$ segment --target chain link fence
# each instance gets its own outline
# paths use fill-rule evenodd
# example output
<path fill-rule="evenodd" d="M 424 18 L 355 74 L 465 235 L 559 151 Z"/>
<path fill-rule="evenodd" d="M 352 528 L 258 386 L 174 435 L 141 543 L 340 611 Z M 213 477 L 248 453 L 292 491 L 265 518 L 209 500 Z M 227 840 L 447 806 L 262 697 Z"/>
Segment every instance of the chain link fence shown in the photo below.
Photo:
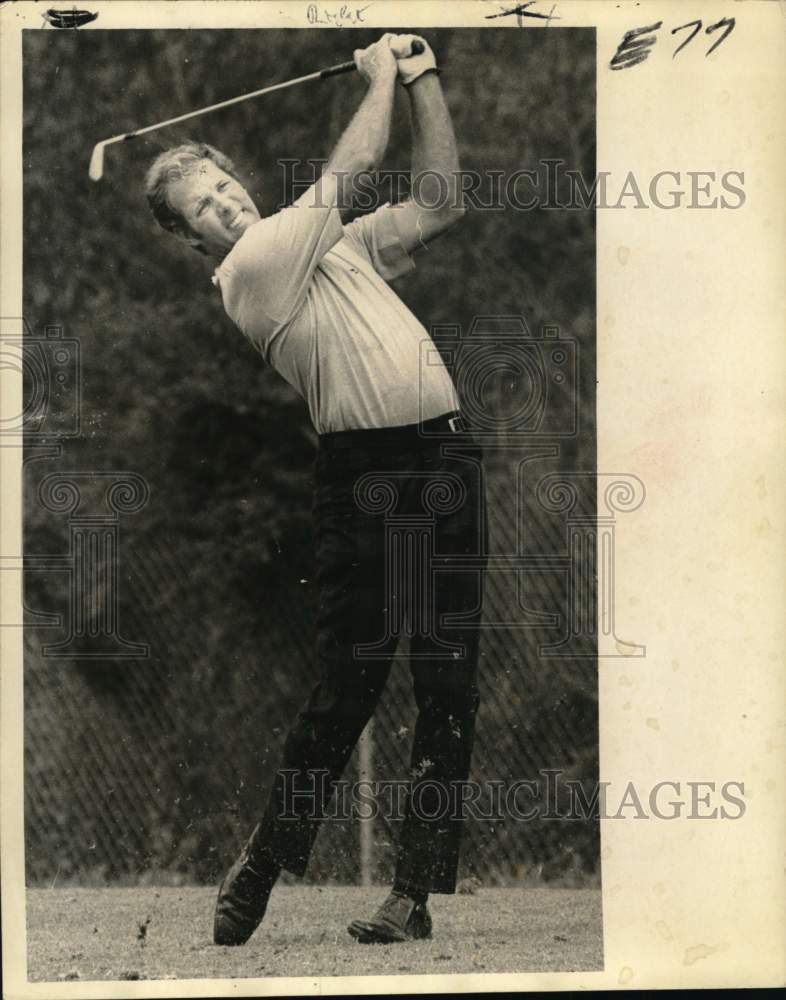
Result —
<path fill-rule="evenodd" d="M 260 815 L 287 728 L 314 682 L 313 623 L 315 596 L 308 580 L 272 579 L 255 605 L 259 628 L 252 637 L 231 626 L 232 608 L 216 608 L 210 594 L 191 586 L 193 552 L 186 540 L 171 535 L 128 547 L 121 554 L 120 630 L 131 640 L 148 644 L 149 656 L 133 660 L 67 660 L 41 654 L 51 629 L 26 628 L 25 697 L 25 795 L 28 881 L 32 884 L 151 880 L 216 881 Z M 489 819 L 492 782 L 535 781 L 551 768 L 591 790 L 597 779 L 597 666 L 594 635 L 576 636 L 569 656 L 544 656 L 542 647 L 565 638 L 569 574 L 561 567 L 488 572 L 479 671 L 481 699 L 471 777 L 482 789 L 465 829 L 460 877 L 498 885 L 536 878 L 586 881 L 599 871 L 597 824 L 591 819 L 518 819 L 508 814 Z M 562 464 L 575 468 L 575 456 L 529 459 L 493 448 L 486 460 L 491 554 L 535 557 L 563 553 L 567 544 L 566 514 L 547 510 L 536 497 L 536 484 Z M 383 881 L 391 877 L 399 824 L 381 811 L 371 822 L 337 818 L 323 824 L 306 878 L 318 882 Z M 384 697 L 344 777 L 406 780 L 415 711 L 404 647 L 399 650 Z M 587 514 L 594 512 L 594 479 L 588 478 L 593 493 L 581 497 Z M 524 484 L 516 503 L 517 482 Z"/>

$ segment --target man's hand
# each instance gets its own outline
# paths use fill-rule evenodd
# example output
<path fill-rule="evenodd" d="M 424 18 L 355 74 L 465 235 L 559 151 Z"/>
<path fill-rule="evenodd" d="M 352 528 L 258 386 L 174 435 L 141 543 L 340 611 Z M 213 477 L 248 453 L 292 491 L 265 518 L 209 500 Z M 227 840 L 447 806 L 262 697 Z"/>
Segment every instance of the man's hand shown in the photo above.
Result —
<path fill-rule="evenodd" d="M 388 33 L 366 48 L 355 50 L 353 54 L 354 60 L 359 72 L 370 84 L 376 80 L 395 77 L 397 70 L 396 57 L 393 50 L 393 41 L 399 37 Z"/>
<path fill-rule="evenodd" d="M 413 35 L 396 35 L 393 47 L 397 60 L 398 74 L 403 85 L 408 86 L 426 72 L 437 70 L 436 58 L 432 49 L 422 37 Z M 416 40 L 421 44 L 423 51 L 411 56 L 412 45 Z"/>

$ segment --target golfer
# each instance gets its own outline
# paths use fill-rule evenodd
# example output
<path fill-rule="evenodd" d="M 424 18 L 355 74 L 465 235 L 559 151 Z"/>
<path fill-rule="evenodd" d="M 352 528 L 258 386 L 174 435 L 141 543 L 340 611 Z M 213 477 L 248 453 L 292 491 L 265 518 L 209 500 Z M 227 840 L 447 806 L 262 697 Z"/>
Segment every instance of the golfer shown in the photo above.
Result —
<path fill-rule="evenodd" d="M 422 51 L 412 54 L 413 35 L 386 35 L 353 57 L 368 87 L 360 107 L 336 145 L 319 181 L 292 205 L 264 219 L 237 177 L 231 161 L 210 146 L 191 142 L 159 155 L 147 175 L 147 196 L 157 222 L 215 262 L 214 280 L 229 316 L 260 353 L 306 400 L 318 436 L 314 505 L 318 594 L 317 637 L 319 680 L 289 731 L 264 814 L 220 887 L 215 914 L 214 941 L 225 946 L 245 943 L 263 919 L 270 893 L 282 869 L 303 876 L 322 817 L 351 754 L 382 693 L 400 635 L 410 636 L 410 665 L 418 711 L 413 740 L 409 794 L 400 836 L 392 891 L 373 916 L 352 921 L 348 931 L 361 943 L 404 941 L 431 936 L 428 893 L 454 893 L 462 824 L 455 791 L 468 779 L 478 700 L 476 673 L 486 521 L 480 451 L 460 414 L 454 385 L 424 327 L 385 282 L 414 269 L 413 254 L 461 219 L 456 143 L 433 52 L 423 40 Z M 343 224 L 356 178 L 380 165 L 388 143 L 396 86 L 406 87 L 412 114 L 412 197 Z M 471 558 L 451 569 L 456 556 Z"/>

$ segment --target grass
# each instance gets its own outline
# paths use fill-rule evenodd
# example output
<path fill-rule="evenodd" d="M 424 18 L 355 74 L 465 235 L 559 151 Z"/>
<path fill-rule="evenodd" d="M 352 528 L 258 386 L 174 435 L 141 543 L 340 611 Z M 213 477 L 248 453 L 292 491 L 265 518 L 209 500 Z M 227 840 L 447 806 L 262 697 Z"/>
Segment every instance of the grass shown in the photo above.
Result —
<path fill-rule="evenodd" d="M 282 976 L 332 976 L 579 971 L 603 969 L 601 895 L 598 889 L 542 888 L 482 888 L 472 895 L 433 896 L 429 903 L 434 922 L 433 940 L 394 945 L 360 945 L 347 935 L 346 926 L 352 918 L 370 916 L 385 896 L 385 888 L 294 886 L 276 886 L 264 922 L 247 945 L 236 949 L 212 945 L 212 914 L 217 890 L 204 887 L 68 889 L 32 889 L 27 892 L 28 976 L 31 981 L 271 977 Z"/>

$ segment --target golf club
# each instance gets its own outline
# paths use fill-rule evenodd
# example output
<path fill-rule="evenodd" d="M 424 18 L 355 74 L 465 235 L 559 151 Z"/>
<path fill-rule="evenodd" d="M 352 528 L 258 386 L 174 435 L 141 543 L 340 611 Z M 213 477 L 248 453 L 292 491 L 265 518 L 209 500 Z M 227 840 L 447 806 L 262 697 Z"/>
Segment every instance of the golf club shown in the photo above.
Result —
<path fill-rule="evenodd" d="M 247 100 L 314 80 L 320 80 L 357 70 L 357 67 L 354 61 L 348 61 L 297 78 L 260 89 L 136 130 L 118 135 L 98 142 L 93 149 L 89 166 L 89 178 L 95 182 L 102 178 L 104 170 L 104 156 L 107 146 L 130 140 L 144 134 L 242 102 Z M 411 55 L 420 54 L 423 50 L 422 42 L 415 40 L 411 48 Z"/>

